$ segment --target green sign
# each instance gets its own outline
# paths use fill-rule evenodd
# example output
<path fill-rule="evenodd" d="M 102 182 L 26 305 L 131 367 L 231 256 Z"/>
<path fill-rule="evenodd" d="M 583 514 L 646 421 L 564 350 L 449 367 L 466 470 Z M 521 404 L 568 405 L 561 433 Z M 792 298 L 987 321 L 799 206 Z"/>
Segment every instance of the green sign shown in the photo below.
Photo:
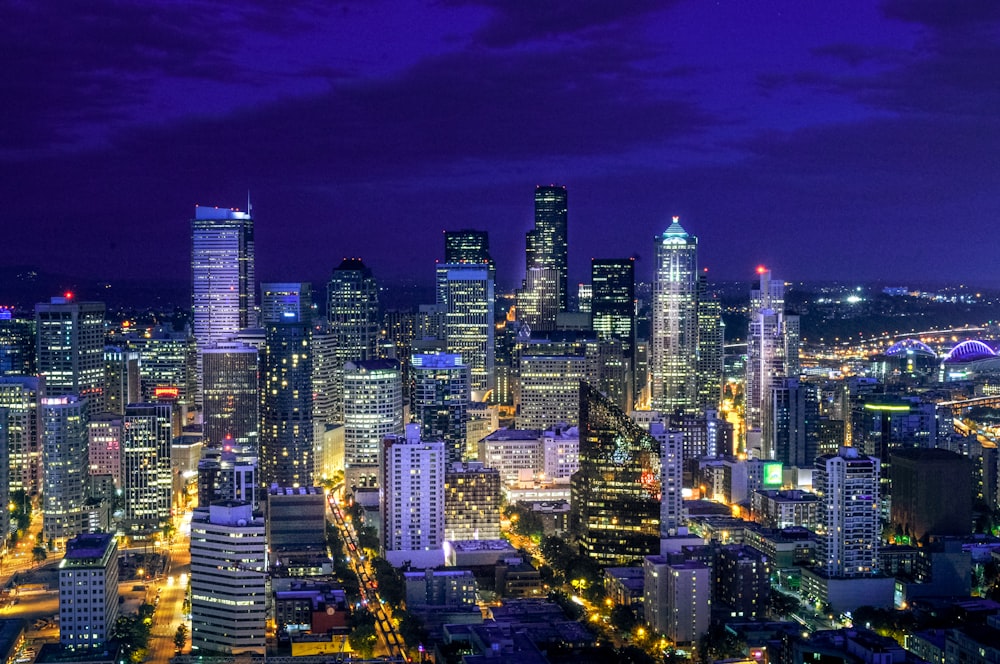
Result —
<path fill-rule="evenodd" d="M 782 484 L 782 464 L 779 462 L 768 462 L 763 465 L 763 477 L 762 484 L 766 487 L 780 487 Z"/>

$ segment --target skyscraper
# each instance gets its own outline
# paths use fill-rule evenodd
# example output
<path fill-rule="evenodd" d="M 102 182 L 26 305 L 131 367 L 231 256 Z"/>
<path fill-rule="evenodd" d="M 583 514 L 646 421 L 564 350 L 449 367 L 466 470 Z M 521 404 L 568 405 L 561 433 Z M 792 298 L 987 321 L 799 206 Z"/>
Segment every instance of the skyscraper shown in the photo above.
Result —
<path fill-rule="evenodd" d="M 314 485 L 313 443 L 314 439 L 311 337 L 311 291 L 308 283 L 271 283 L 262 285 L 266 346 L 264 360 L 264 392 L 261 399 L 260 453 L 262 477 L 264 486 L 274 483 L 289 487 Z"/>
<path fill-rule="evenodd" d="M 572 478 L 572 520 L 584 554 L 602 564 L 626 564 L 659 552 L 661 500 L 660 442 L 636 424 L 610 400 L 587 383 L 580 383 L 580 469 Z"/>
<path fill-rule="evenodd" d="M 344 367 L 344 462 L 346 487 L 377 487 L 379 475 L 380 451 L 385 436 L 402 434 L 403 428 L 403 403 L 400 366 L 396 360 L 372 360 L 347 362 Z"/>
<path fill-rule="evenodd" d="M 203 351 L 203 416 L 205 445 L 216 447 L 233 443 L 248 447 L 257 452 L 259 443 L 258 434 L 260 427 L 259 407 L 260 403 L 259 388 L 258 353 L 257 349 L 234 342 L 221 342 L 214 347 Z"/>
<path fill-rule="evenodd" d="M 479 400 L 495 387 L 495 371 L 494 278 L 488 265 L 475 263 L 465 264 L 446 264 L 443 295 L 445 309 L 444 332 L 446 353 L 460 355 L 470 368 L 470 382 L 475 400 Z"/>
<path fill-rule="evenodd" d="M 517 320 L 527 325 L 533 331 L 538 332 L 555 330 L 557 315 L 562 308 L 562 297 L 560 291 L 561 276 L 557 268 L 532 267 L 527 269 L 523 287 L 516 293 L 516 310 Z"/>
<path fill-rule="evenodd" d="M 553 185 L 537 185 L 534 193 L 535 224 L 533 229 L 526 234 L 526 269 L 537 268 L 552 268 L 558 270 L 559 276 L 560 309 L 566 310 L 568 301 L 568 225 L 567 221 L 568 203 L 566 186 Z"/>
<path fill-rule="evenodd" d="M 8 478 L 9 486 L 12 491 L 23 490 L 29 495 L 36 493 L 42 489 L 42 457 L 40 441 L 39 414 L 40 381 L 37 377 L 21 376 L 0 377 L 0 409 L 7 410 L 7 456 L 3 458 L 10 470 Z"/>
<path fill-rule="evenodd" d="M 698 355 L 696 365 L 697 372 L 696 401 L 696 409 L 700 412 L 718 409 L 721 402 L 724 377 L 724 345 L 725 325 L 722 319 L 720 302 L 707 291 L 707 269 L 699 274 L 697 302 L 698 310 Z"/>
<path fill-rule="evenodd" d="M 822 527 L 818 566 L 828 577 L 849 577 L 870 575 L 877 572 L 880 535 L 879 489 L 881 468 L 879 460 L 862 454 L 855 448 L 843 447 L 838 455 L 823 455 L 816 458 L 813 479 L 814 489 L 821 498 L 823 508 Z"/>
<path fill-rule="evenodd" d="M 771 402 L 769 410 L 772 421 L 768 429 L 772 437 L 770 448 L 774 450 L 774 459 L 782 462 L 784 466 L 804 468 L 811 468 L 819 452 L 818 445 L 819 404 L 815 388 L 800 382 L 798 378 L 777 378 L 771 387 Z"/>
<path fill-rule="evenodd" d="M 53 297 L 49 303 L 36 304 L 36 344 L 38 357 L 37 366 L 39 374 L 45 381 L 45 394 L 51 397 L 74 395 L 86 400 L 87 416 L 99 413 L 102 407 L 104 384 L 104 322 L 105 304 L 96 302 L 74 302 L 70 295 L 63 297 Z"/>
<path fill-rule="evenodd" d="M 73 395 L 43 397 L 40 401 L 42 436 L 42 454 L 44 471 L 43 494 L 43 535 L 45 540 L 61 544 L 66 540 L 85 531 L 85 506 L 88 484 L 88 436 L 86 428 L 87 415 L 85 401 Z"/>
<path fill-rule="evenodd" d="M 102 647 L 111 637 L 120 610 L 118 586 L 119 573 L 117 541 L 112 533 L 88 533 L 78 535 L 67 542 L 65 555 L 59 566 L 59 596 L 60 640 L 62 646 L 95 648 Z"/>
<path fill-rule="evenodd" d="M 334 396 L 332 417 L 335 422 L 342 422 L 344 417 L 343 388 L 343 368 L 345 363 L 359 360 L 364 361 L 376 358 L 379 333 L 378 302 L 378 286 L 371 269 L 366 266 L 360 258 L 345 258 L 333 271 L 328 286 L 328 311 L 329 333 L 334 337 L 332 363 L 332 373 L 333 383 L 331 391 Z"/>
<path fill-rule="evenodd" d="M 444 541 L 445 519 L 444 477 L 445 467 L 444 443 L 420 440 L 418 424 L 409 424 L 404 435 L 387 436 L 383 444 L 384 467 L 382 472 L 384 541 L 385 551 L 425 551 L 442 549 Z"/>
<path fill-rule="evenodd" d="M 413 419 L 421 425 L 421 438 L 430 441 L 444 441 L 446 445 L 446 459 L 448 463 L 464 461 L 470 392 L 469 379 L 469 367 L 462 360 L 461 356 L 450 354 L 415 354 L 411 356 L 412 388 L 410 402 Z"/>
<path fill-rule="evenodd" d="M 669 429 L 663 421 L 650 422 L 649 433 L 660 443 L 661 481 L 660 524 L 660 536 L 664 538 L 679 535 L 684 524 L 683 519 L 683 450 L 684 436 L 681 431 Z"/>
<path fill-rule="evenodd" d="M 771 407 L 771 388 L 781 377 L 799 377 L 798 349 L 799 345 L 799 322 L 797 316 L 786 316 L 784 302 L 784 282 L 777 279 L 772 279 L 770 271 L 763 267 L 758 267 L 759 282 L 751 291 L 747 353 L 745 403 L 748 444 L 752 444 L 750 432 L 760 431 L 761 445 L 759 453 L 762 458 L 774 458 Z"/>
<path fill-rule="evenodd" d="M 172 486 L 170 447 L 172 440 L 172 413 L 170 404 L 141 403 L 128 405 L 123 418 L 121 448 L 123 502 L 125 506 L 123 527 L 126 535 L 136 539 L 148 539 L 160 530 L 170 517 Z"/>
<path fill-rule="evenodd" d="M 227 500 L 214 503 L 207 508 L 196 510 L 191 522 L 191 593 L 192 649 L 196 651 L 219 652 L 230 654 L 250 653 L 263 654 L 265 649 L 266 612 L 266 541 L 264 520 L 253 516 L 252 505 L 246 502 Z"/>
<path fill-rule="evenodd" d="M 113 346 L 106 346 L 104 351 L 105 381 L 102 408 L 102 412 L 123 415 L 126 404 L 140 402 L 140 353 Z"/>
<path fill-rule="evenodd" d="M 500 474 L 496 469 L 486 468 L 479 462 L 446 464 L 444 477 L 445 533 L 449 541 L 481 539 L 487 540 L 500 538 L 501 487 Z"/>
<path fill-rule="evenodd" d="M 255 293 L 255 252 L 253 219 L 249 213 L 227 208 L 196 206 L 194 217 L 191 221 L 192 235 L 193 331 L 199 352 L 217 342 L 223 340 L 242 329 L 256 326 Z"/>
<path fill-rule="evenodd" d="M 606 350 L 602 355 L 602 389 L 625 411 L 631 410 L 634 404 L 635 299 L 634 259 L 591 259 L 591 297 L 590 302 L 592 326 L 600 341 L 604 342 Z"/>
<path fill-rule="evenodd" d="M 652 314 L 651 400 L 653 409 L 665 412 L 679 410 L 692 411 L 696 408 L 698 331 L 697 308 L 697 238 L 688 234 L 680 224 L 678 217 L 674 217 L 671 226 L 660 236 L 656 238 L 656 262 L 653 289 Z"/>
<path fill-rule="evenodd" d="M 489 251 L 489 243 L 487 231 L 463 229 L 456 231 L 445 231 L 445 263 L 483 263 L 493 266 L 494 263 Z"/>

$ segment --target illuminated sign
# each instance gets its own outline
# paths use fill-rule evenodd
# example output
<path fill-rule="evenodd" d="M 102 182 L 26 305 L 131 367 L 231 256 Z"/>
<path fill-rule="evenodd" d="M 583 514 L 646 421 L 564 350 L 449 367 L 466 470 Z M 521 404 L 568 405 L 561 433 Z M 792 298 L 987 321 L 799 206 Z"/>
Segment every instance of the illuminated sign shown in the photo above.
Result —
<path fill-rule="evenodd" d="M 864 405 L 865 410 L 874 411 L 904 412 L 909 412 L 911 408 L 909 405 L 881 404 L 873 404 L 869 403 Z"/>
<path fill-rule="evenodd" d="M 176 399 L 179 395 L 179 388 L 175 387 L 156 387 L 154 390 L 154 398 L 159 399 Z"/>
<path fill-rule="evenodd" d="M 766 487 L 780 487 L 782 484 L 782 464 L 779 462 L 766 462 L 763 466 L 763 473 L 762 484 Z"/>

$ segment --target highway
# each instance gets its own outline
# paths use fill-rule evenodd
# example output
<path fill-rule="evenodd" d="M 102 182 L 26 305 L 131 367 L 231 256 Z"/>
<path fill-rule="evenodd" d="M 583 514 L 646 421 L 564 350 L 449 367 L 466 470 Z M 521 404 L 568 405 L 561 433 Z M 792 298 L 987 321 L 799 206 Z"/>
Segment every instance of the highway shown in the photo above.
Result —
<path fill-rule="evenodd" d="M 332 493 L 329 499 L 335 525 L 346 545 L 349 560 L 352 568 L 359 578 L 361 595 L 364 603 L 376 620 L 376 629 L 381 643 L 391 657 L 400 657 L 407 661 L 411 661 L 405 650 L 405 644 L 392 621 L 388 610 L 379 597 L 370 566 L 362 557 L 353 524 L 345 519 L 339 503 Z"/>

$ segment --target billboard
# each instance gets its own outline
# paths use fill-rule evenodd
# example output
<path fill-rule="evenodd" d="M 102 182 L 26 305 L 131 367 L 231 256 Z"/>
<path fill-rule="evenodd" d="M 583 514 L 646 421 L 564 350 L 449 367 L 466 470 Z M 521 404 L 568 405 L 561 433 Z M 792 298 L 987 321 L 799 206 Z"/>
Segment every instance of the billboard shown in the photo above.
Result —
<path fill-rule="evenodd" d="M 763 465 L 762 485 L 766 488 L 780 488 L 782 484 L 782 462 L 771 461 L 773 462 L 765 462 Z"/>

